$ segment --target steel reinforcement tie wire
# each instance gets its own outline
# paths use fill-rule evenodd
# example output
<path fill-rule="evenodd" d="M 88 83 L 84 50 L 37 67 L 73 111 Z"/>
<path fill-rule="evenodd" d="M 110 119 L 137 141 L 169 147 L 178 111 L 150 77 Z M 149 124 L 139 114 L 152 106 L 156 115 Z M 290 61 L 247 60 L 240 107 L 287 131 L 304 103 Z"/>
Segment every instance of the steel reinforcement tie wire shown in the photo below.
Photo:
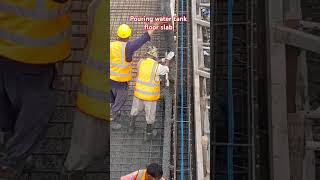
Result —
<path fill-rule="evenodd" d="M 181 102 L 180 111 L 180 135 L 181 133 L 180 140 L 180 146 L 181 144 L 180 151 L 181 155 L 180 156 L 181 160 L 180 163 L 180 180 L 184 180 L 184 123 L 184 116 L 183 118 L 184 113 L 183 110 L 184 110 L 183 106 L 184 100 L 184 94 L 183 78 L 184 72 L 183 74 L 184 58 L 183 54 L 184 55 L 183 46 L 184 42 L 183 40 L 184 30 L 184 26 L 183 22 L 180 22 L 180 65 L 180 104 Z M 184 6 L 184 0 L 179 0 L 180 4 L 180 16 L 184 15 L 183 14 Z"/>
<path fill-rule="evenodd" d="M 228 12 L 227 19 L 227 24 L 228 22 L 227 31 L 228 35 L 227 40 L 227 53 L 228 69 L 227 73 L 228 85 L 228 115 L 228 140 L 229 142 L 227 148 L 227 168 L 228 180 L 233 180 L 234 178 L 233 165 L 234 135 L 234 116 L 233 95 L 233 83 L 232 85 L 233 77 L 232 67 L 233 65 L 233 53 L 233 33 L 232 16 L 232 12 L 233 0 L 228 0 L 227 9 L 228 9 L 227 14 Z"/>

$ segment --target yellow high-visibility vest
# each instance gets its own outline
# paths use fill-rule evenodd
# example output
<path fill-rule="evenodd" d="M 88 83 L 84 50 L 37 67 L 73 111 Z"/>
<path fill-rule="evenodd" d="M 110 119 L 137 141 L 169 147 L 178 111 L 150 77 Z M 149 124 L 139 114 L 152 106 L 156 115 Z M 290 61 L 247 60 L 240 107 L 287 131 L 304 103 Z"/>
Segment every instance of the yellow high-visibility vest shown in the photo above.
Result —
<path fill-rule="evenodd" d="M 132 68 L 131 63 L 130 63 L 126 61 L 125 51 L 126 43 L 124 42 L 116 41 L 110 43 L 110 79 L 114 81 L 121 82 L 127 82 L 131 80 L 132 78 L 132 73 L 131 75 Z"/>
<path fill-rule="evenodd" d="M 70 44 L 71 36 L 71 0 L 69 0 L 65 3 L 58 3 L 51 0 L 0 0 L 0 56 L 2 56 L 19 62 L 31 64 L 47 64 L 57 62 L 63 60 L 69 56 L 71 43 Z"/>
<path fill-rule="evenodd" d="M 108 78 L 107 73 L 108 68 L 107 59 L 106 46 L 107 48 L 107 29 L 105 26 L 106 21 L 108 12 L 107 11 L 107 1 L 103 0 L 94 0 L 90 5 L 89 9 L 93 17 L 88 17 L 94 21 L 91 23 L 89 19 L 89 25 L 92 24 L 92 27 L 89 27 L 88 58 L 81 64 L 80 85 L 79 91 L 77 94 L 77 107 L 80 111 L 97 118 L 105 120 L 109 120 L 109 112 L 108 95 L 109 89 L 107 78 Z"/>
<path fill-rule="evenodd" d="M 146 178 L 146 171 L 147 173 L 146 169 L 142 169 L 144 170 L 140 170 L 139 169 L 138 174 L 136 178 L 136 180 L 145 180 Z M 162 176 L 161 180 L 165 180 L 164 176 L 163 178 Z"/>
<path fill-rule="evenodd" d="M 147 59 L 143 59 L 139 61 L 138 66 L 138 70 L 136 83 L 135 85 L 134 96 L 138 98 L 139 99 L 149 101 L 155 101 L 159 99 L 160 97 L 160 81 L 155 81 L 156 73 L 159 64 L 155 60 L 148 58 Z"/>

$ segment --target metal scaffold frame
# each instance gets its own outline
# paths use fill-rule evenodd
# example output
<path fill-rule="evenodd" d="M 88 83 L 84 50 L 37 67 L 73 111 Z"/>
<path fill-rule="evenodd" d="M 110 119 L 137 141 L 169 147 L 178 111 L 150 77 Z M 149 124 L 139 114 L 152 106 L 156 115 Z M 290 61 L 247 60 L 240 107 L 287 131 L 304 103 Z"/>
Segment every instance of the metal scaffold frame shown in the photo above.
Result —
<path fill-rule="evenodd" d="M 197 179 L 210 180 L 210 126 L 209 119 L 210 101 L 210 97 L 209 93 L 206 89 L 210 86 L 209 82 L 210 78 L 210 68 L 206 66 L 205 59 L 208 61 L 209 57 L 205 57 L 204 52 L 205 49 L 208 54 L 210 54 L 210 42 L 208 37 L 205 41 L 203 37 L 204 36 L 203 29 L 207 30 L 206 34 L 210 28 L 210 23 L 207 19 L 203 19 L 201 12 L 202 8 L 210 8 L 210 3 L 208 2 L 204 3 L 203 1 L 199 0 L 191 0 L 192 24 L 192 35 L 193 73 L 193 81 L 194 87 L 193 91 L 194 111 L 195 138 L 196 164 L 196 175 Z"/>
<path fill-rule="evenodd" d="M 213 48 L 210 53 L 213 57 L 211 73 L 211 83 L 212 94 L 211 101 L 213 101 L 211 109 L 212 115 L 210 124 L 212 127 L 211 137 L 212 155 L 211 159 L 213 160 L 212 166 L 213 172 L 211 172 L 213 179 L 224 180 L 242 179 L 245 180 L 254 180 L 259 178 L 256 174 L 256 170 L 258 166 L 256 161 L 257 121 L 257 110 L 259 106 L 257 95 L 257 65 L 259 59 L 255 57 L 256 41 L 256 29 L 255 9 L 257 5 L 255 0 L 245 1 L 237 1 L 230 0 L 226 1 L 214 1 L 212 5 L 213 9 L 212 18 L 214 18 L 213 25 Z"/>
<path fill-rule="evenodd" d="M 175 33 L 177 38 L 176 45 L 177 49 L 176 66 L 176 81 L 175 96 L 175 108 L 174 112 L 175 116 L 174 131 L 174 150 L 173 154 L 174 164 L 174 179 L 185 180 L 190 180 L 194 179 L 193 158 L 194 147 L 193 146 L 193 132 L 192 111 L 192 107 L 193 101 L 191 97 L 192 91 L 192 71 L 191 48 L 191 24 L 188 22 L 175 22 L 176 29 Z M 175 15 L 182 17 L 184 16 L 188 19 L 190 19 L 190 0 L 176 0 L 175 11 Z"/>
<path fill-rule="evenodd" d="M 316 179 L 316 174 L 315 151 L 320 147 L 319 142 L 315 141 L 313 135 L 313 126 L 316 121 L 320 119 L 320 107 L 312 112 L 310 105 L 308 71 L 306 52 L 320 54 L 320 37 L 307 31 L 319 29 L 319 23 L 310 21 L 303 21 L 301 5 L 308 2 L 297 0 L 282 0 L 276 1 L 268 0 L 267 7 L 268 46 L 269 74 L 270 78 L 269 87 L 269 105 L 270 131 L 270 157 L 270 164 L 272 179 L 276 180 L 285 179 L 299 179 L 312 180 Z"/>

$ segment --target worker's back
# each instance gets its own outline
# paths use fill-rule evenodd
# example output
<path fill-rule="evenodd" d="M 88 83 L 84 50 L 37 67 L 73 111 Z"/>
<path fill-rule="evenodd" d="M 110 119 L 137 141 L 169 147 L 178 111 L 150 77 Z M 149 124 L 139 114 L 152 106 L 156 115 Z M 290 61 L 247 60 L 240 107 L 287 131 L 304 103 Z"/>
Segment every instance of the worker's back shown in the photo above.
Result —
<path fill-rule="evenodd" d="M 0 7 L 6 7 L 5 10 L 0 10 L 0 17 L 1 21 L 0 26 L 0 48 L 1 50 L 0 55 L 9 59 L 24 63 L 33 64 L 48 64 L 63 60 L 70 54 L 71 24 L 71 16 L 70 14 L 71 0 L 65 2 L 59 3 L 52 0 L 41 1 L 33 0 L 22 0 L 18 1 L 14 0 L 2 0 L 0 3 Z"/>
<path fill-rule="evenodd" d="M 160 97 L 160 81 L 155 80 L 156 74 L 156 72 L 159 64 L 155 60 L 148 58 L 139 61 L 138 66 L 137 80 L 136 83 L 134 92 L 134 96 L 142 100 L 151 101 L 155 101 L 159 99 Z"/>
<path fill-rule="evenodd" d="M 131 73 L 132 67 L 130 62 L 129 64 L 126 60 L 126 42 L 116 41 L 110 43 L 110 79 L 117 82 L 127 82 L 131 80 L 132 79 L 132 75 Z"/>

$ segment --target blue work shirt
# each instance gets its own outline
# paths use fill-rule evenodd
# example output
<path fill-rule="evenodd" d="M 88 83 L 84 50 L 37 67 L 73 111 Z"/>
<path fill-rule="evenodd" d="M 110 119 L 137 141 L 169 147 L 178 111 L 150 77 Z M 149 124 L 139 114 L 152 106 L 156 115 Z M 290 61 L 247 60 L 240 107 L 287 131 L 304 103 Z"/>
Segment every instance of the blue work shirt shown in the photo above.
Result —
<path fill-rule="evenodd" d="M 151 39 L 148 33 L 146 31 L 144 34 L 137 39 L 135 40 L 129 40 L 126 45 L 126 60 L 127 62 L 131 62 L 133 57 L 134 53 L 147 42 Z M 117 82 L 110 79 L 111 84 L 111 88 L 122 89 L 127 87 L 127 82 Z"/>

